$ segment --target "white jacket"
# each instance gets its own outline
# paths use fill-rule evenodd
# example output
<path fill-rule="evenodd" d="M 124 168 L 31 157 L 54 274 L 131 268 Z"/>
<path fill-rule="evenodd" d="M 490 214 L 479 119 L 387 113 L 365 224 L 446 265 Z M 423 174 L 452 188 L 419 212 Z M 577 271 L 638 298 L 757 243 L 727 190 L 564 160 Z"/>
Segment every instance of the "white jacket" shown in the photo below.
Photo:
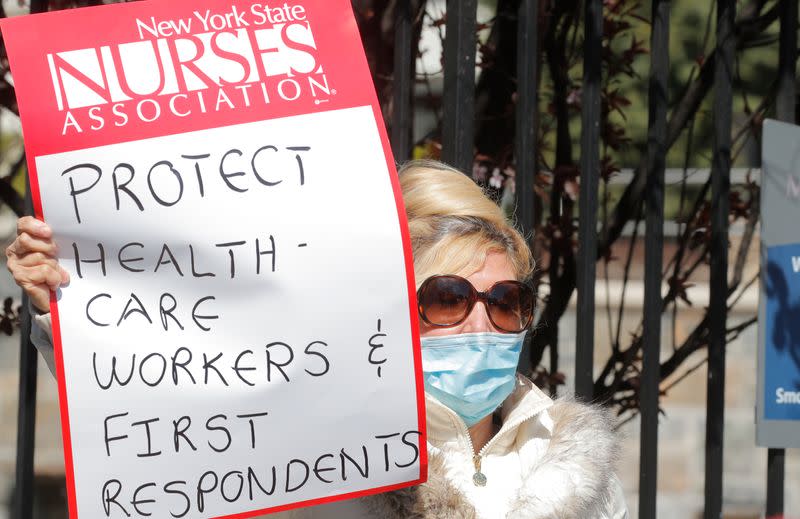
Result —
<path fill-rule="evenodd" d="M 477 460 L 465 423 L 454 412 L 430 396 L 426 394 L 429 471 L 428 481 L 422 485 L 360 499 L 295 510 L 268 516 L 277 519 L 618 519 L 626 519 L 628 515 L 620 484 L 614 473 L 614 465 L 619 453 L 619 442 L 612 431 L 613 422 L 607 410 L 566 399 L 552 400 L 525 377 L 519 377 L 514 391 L 501 408 L 502 428 L 483 448 Z M 52 369 L 52 349 L 49 314 L 37 316 L 32 338 Z M 486 478 L 486 486 L 477 486 L 473 481 L 477 465 Z"/>

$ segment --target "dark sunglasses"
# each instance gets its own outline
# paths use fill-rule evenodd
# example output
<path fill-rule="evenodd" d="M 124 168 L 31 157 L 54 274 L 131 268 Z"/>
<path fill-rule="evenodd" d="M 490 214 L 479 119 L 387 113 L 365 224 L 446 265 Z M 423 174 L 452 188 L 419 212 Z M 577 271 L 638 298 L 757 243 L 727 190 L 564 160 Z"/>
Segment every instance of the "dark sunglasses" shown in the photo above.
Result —
<path fill-rule="evenodd" d="M 534 305 L 534 297 L 532 289 L 523 283 L 513 280 L 498 281 L 484 292 L 478 292 L 468 280 L 456 275 L 437 275 L 426 279 L 417 291 L 418 308 L 420 316 L 426 324 L 437 327 L 450 327 L 459 325 L 468 317 L 477 301 L 483 301 L 490 321 L 499 330 L 509 333 L 517 333 L 526 329 L 532 320 Z"/>

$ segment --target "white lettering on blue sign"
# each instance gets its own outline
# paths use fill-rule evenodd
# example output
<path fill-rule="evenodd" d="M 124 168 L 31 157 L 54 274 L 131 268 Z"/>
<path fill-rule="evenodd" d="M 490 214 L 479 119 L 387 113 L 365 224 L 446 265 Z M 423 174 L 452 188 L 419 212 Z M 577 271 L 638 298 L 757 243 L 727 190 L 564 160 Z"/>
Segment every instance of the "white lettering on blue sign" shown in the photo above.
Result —
<path fill-rule="evenodd" d="M 800 272 L 800 256 L 793 256 L 792 259 L 792 266 L 794 273 L 796 273 Z"/>
<path fill-rule="evenodd" d="M 779 387 L 776 391 L 776 404 L 800 404 L 800 391 L 796 392 L 783 390 L 785 388 Z"/>

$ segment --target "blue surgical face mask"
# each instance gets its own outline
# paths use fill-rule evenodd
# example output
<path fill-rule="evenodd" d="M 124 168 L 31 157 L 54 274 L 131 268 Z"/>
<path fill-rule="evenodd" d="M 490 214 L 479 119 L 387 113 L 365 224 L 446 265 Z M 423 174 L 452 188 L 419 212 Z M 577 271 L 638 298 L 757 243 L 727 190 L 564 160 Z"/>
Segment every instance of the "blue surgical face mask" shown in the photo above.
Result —
<path fill-rule="evenodd" d="M 517 365 L 526 331 L 517 334 L 497 333 L 472 333 L 421 338 L 423 372 L 426 391 L 461 417 L 469 428 L 491 413 L 508 397 L 515 387 Z"/>

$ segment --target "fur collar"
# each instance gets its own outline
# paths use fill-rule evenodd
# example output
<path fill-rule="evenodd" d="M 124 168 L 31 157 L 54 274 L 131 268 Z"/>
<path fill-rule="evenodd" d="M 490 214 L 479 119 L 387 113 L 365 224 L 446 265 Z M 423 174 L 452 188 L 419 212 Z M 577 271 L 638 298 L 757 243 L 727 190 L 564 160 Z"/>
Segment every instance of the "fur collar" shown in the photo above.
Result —
<path fill-rule="evenodd" d="M 613 491 L 611 483 L 620 447 L 612 431 L 613 421 L 609 412 L 601 408 L 582 404 L 569 399 L 559 399 L 547 411 L 554 423 L 553 432 L 546 452 L 530 469 L 510 509 L 508 519 L 580 519 L 602 517 L 609 506 Z M 429 457 L 429 471 L 427 483 L 365 498 L 374 516 L 389 519 L 478 519 L 476 511 L 463 494 L 446 478 L 444 460 L 440 453 Z"/>

